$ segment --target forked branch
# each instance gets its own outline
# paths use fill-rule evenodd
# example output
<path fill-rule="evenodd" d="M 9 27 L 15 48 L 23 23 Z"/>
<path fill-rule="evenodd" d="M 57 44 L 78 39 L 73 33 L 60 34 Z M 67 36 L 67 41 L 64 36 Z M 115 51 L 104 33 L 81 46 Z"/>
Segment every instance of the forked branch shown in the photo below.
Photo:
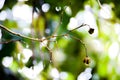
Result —
<path fill-rule="evenodd" d="M 85 48 L 86 58 L 88 58 L 86 45 L 78 38 L 69 34 L 69 33 L 82 27 L 87 26 L 89 27 L 89 31 L 88 30 L 89 34 L 91 34 L 95 31 L 94 30 L 93 28 L 90 28 L 91 27 L 87 24 L 83 24 L 73 29 L 68 31 L 67 33 L 59 35 L 55 35 L 49 36 L 43 39 L 44 38 L 39 39 L 39 38 L 28 37 L 18 33 L 12 31 L 6 27 L 0 24 L 0 29 L 3 30 L 7 31 L 9 33 L 17 36 L 23 38 L 28 39 L 34 41 L 42 42 L 46 40 L 50 41 L 49 40 L 49 39 L 57 37 L 64 37 L 69 35 L 70 37 L 74 39 L 79 41 L 84 47 Z M 0 42 L 0 44 L 3 44 L 11 42 L 19 41 L 21 40 L 8 40 L 10 41 Z M 49 50 L 50 54 L 50 62 L 52 62 L 52 52 L 49 47 L 45 47 Z M 85 63 L 87 61 L 88 64 L 88 61 L 86 60 L 84 61 Z"/>
<path fill-rule="evenodd" d="M 47 37 L 43 39 L 36 38 L 25 36 L 21 34 L 14 32 L 6 27 L 0 24 L 0 29 L 7 31 L 7 32 L 22 38 L 28 39 L 33 41 L 44 42 L 42 41 L 47 40 L 51 38 L 58 37 L 63 37 L 67 35 L 68 35 L 68 33 L 80 28 L 84 26 L 90 26 L 87 24 L 83 24 L 74 29 L 70 30 L 65 34 L 60 35 L 56 36 L 54 35 Z M 94 29 L 93 29 L 89 27 L 90 29 L 89 28 L 89 33 L 92 34 L 94 31 Z M 90 32 L 91 31 L 92 29 L 92 32 Z M 11 42 L 11 41 L 10 40 L 10 42 Z"/>

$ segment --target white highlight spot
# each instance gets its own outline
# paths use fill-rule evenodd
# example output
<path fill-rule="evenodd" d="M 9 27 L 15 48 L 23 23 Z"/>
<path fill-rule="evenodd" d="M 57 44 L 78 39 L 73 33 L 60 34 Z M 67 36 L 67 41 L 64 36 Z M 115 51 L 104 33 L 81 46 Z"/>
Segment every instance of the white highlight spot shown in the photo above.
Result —
<path fill-rule="evenodd" d="M 102 43 L 102 42 L 99 41 L 101 40 L 95 39 L 91 41 L 90 40 L 90 45 L 93 45 L 91 47 L 91 51 L 92 49 L 98 52 L 102 52 L 101 53 L 104 51 L 104 47 Z"/>
<path fill-rule="evenodd" d="M 59 73 L 57 69 L 55 68 L 53 68 L 50 72 L 51 77 L 55 79 L 58 79 L 59 77 Z"/>
<path fill-rule="evenodd" d="M 2 11 L 0 14 L 0 20 L 4 21 L 7 17 L 7 15 L 6 11 Z"/>
<path fill-rule="evenodd" d="M 38 64 L 32 68 L 33 67 L 29 68 L 27 67 L 23 67 L 23 68 L 18 70 L 18 72 L 22 74 L 28 78 L 34 80 L 35 80 L 35 79 L 43 69 L 44 67 L 43 66 L 43 62 L 39 62 L 39 64 Z"/>
<path fill-rule="evenodd" d="M 68 26 L 68 30 L 71 30 L 77 27 L 78 26 L 78 22 L 77 22 L 76 18 L 71 18 L 69 23 Z"/>
<path fill-rule="evenodd" d="M 32 51 L 29 49 L 23 49 L 23 53 L 24 57 L 23 62 L 26 63 L 32 55 Z"/>
<path fill-rule="evenodd" d="M 68 77 L 68 73 L 64 72 L 61 72 L 60 75 L 60 79 L 62 80 L 66 80 Z"/>
<path fill-rule="evenodd" d="M 45 32 L 48 34 L 50 34 L 51 30 L 50 32 L 50 29 L 46 29 Z"/>
<path fill-rule="evenodd" d="M 2 61 L 3 66 L 8 67 L 12 64 L 13 60 L 13 57 L 4 57 Z"/>
<path fill-rule="evenodd" d="M 42 6 L 42 11 L 44 12 L 48 12 L 50 8 L 50 5 L 48 3 L 44 3 Z"/>
<path fill-rule="evenodd" d="M 65 11 L 68 15 L 72 15 L 72 11 L 70 7 L 68 6 L 67 5 Z"/>
<path fill-rule="evenodd" d="M 24 27 L 22 32 L 27 35 L 28 34 L 32 33 L 31 32 L 30 28 L 26 27 L 28 28 L 25 27 L 25 29 Z"/>
<path fill-rule="evenodd" d="M 88 5 L 86 5 L 85 8 L 85 10 L 80 12 L 78 12 L 76 16 L 71 18 L 69 23 L 68 26 L 68 30 L 74 29 L 75 28 L 83 24 L 84 22 L 84 24 L 88 24 L 91 28 L 95 29 L 94 33 L 92 35 L 93 37 L 97 37 L 98 35 L 98 28 L 97 27 L 95 18 L 93 14 L 92 8 Z M 89 27 L 87 26 L 83 27 L 81 27 L 81 28 L 77 30 L 84 32 L 85 32 L 89 30 Z M 83 31 L 83 30 L 84 30 L 85 31 Z"/>
<path fill-rule="evenodd" d="M 55 9 L 57 12 L 61 11 L 61 7 L 59 6 L 57 7 L 55 7 Z"/>
<path fill-rule="evenodd" d="M 115 59 L 117 57 L 119 50 L 119 44 L 117 42 L 113 42 L 115 43 L 112 43 L 108 50 L 108 54 L 111 59 Z"/>
<path fill-rule="evenodd" d="M 56 51 L 52 53 L 54 53 L 53 57 L 54 59 L 58 64 L 63 62 L 66 58 L 66 55 L 61 51 L 63 50 L 54 50 Z"/>
<path fill-rule="evenodd" d="M 120 31 L 120 24 L 119 23 L 115 23 L 115 33 L 118 34 L 119 37 Z"/>
<path fill-rule="evenodd" d="M 91 71 L 93 70 L 90 68 L 86 68 L 84 72 L 83 72 L 78 76 L 77 80 L 89 80 L 92 76 Z"/>
<path fill-rule="evenodd" d="M 5 0 L 0 0 L 0 8 L 1 10 L 4 5 Z"/>
<path fill-rule="evenodd" d="M 99 13 L 101 15 L 99 16 L 106 19 L 110 19 L 112 16 L 112 12 L 111 14 L 112 9 L 111 11 L 111 6 L 110 6 L 106 4 L 104 4 L 101 9 Z"/>
<path fill-rule="evenodd" d="M 23 20 L 28 23 L 31 23 L 32 21 L 32 17 L 31 19 L 32 13 L 32 8 L 30 6 L 23 4 L 25 5 L 15 5 L 12 10 L 13 15 L 16 21 L 17 20 Z"/>

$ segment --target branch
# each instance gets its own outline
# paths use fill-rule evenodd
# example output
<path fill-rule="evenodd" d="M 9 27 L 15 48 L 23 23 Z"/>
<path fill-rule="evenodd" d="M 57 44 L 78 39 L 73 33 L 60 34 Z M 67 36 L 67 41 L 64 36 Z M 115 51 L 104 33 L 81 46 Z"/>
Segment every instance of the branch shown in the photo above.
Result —
<path fill-rule="evenodd" d="M 71 32 L 82 27 L 87 26 L 90 28 L 91 27 L 87 24 L 83 24 L 71 30 L 68 31 Z"/>
<path fill-rule="evenodd" d="M 4 41 L 0 42 L 0 44 L 6 44 L 12 42 L 21 41 L 19 40 L 7 40 L 9 41 Z"/>
<path fill-rule="evenodd" d="M 57 36 L 53 35 L 48 37 L 44 39 L 35 38 L 29 37 L 23 35 L 12 31 L 4 26 L 0 24 L 0 28 L 14 35 L 27 39 L 35 41 L 42 42 L 45 40 L 47 40 L 51 38 L 58 37 L 66 36 L 68 33 L 73 31 L 84 26 L 90 26 L 87 24 L 83 24 L 74 29 L 70 30 L 65 34 L 59 35 Z M 91 29 L 91 28 L 90 27 L 90 29 Z"/>
<path fill-rule="evenodd" d="M 87 48 L 84 42 L 82 41 L 78 38 L 71 35 L 69 36 L 71 37 L 76 40 L 77 40 L 83 45 L 85 49 L 86 57 L 88 56 L 87 52 Z"/>
<path fill-rule="evenodd" d="M 0 24 L 0 29 L 2 29 L 14 35 L 24 38 L 34 41 L 42 42 L 46 40 L 51 41 L 47 39 L 58 37 L 64 37 L 69 35 L 69 33 L 75 30 L 85 26 L 89 26 L 89 30 L 88 32 L 91 34 L 95 31 L 94 30 L 93 28 L 90 28 L 91 27 L 87 24 L 83 24 L 74 29 L 70 30 L 66 33 L 61 35 L 55 35 L 49 36 L 43 39 L 35 38 L 25 36 L 18 33 L 12 31 L 4 26 Z M 86 57 L 88 57 L 87 53 L 87 49 L 85 44 L 78 38 L 71 35 L 69 36 L 72 37 L 72 38 L 77 40 L 83 45 L 85 49 Z M 49 47 L 45 47 L 49 50 L 50 54 L 50 62 L 52 62 L 52 52 L 50 48 Z M 21 40 L 9 40 L 11 41 L 1 42 L 0 43 L 0 44 L 12 42 L 19 41 Z"/>
<path fill-rule="evenodd" d="M 89 27 L 89 32 L 88 30 L 89 34 L 93 34 L 94 33 L 94 29 L 92 28 L 87 24 L 83 24 L 79 26 L 74 29 L 68 31 L 68 33 L 73 31 L 82 27 L 87 26 Z"/>
<path fill-rule="evenodd" d="M 41 39 L 28 37 L 20 34 L 12 31 L 7 28 L 4 26 L 0 24 L 0 28 L 14 35 L 24 38 L 35 41 L 37 41 L 41 42 L 43 40 Z"/>
<path fill-rule="evenodd" d="M 46 47 L 50 54 L 50 63 L 53 63 L 53 58 L 52 51 L 47 45 Z"/>
<path fill-rule="evenodd" d="M 102 8 L 102 6 L 99 0 L 97 0 L 99 6 Z"/>

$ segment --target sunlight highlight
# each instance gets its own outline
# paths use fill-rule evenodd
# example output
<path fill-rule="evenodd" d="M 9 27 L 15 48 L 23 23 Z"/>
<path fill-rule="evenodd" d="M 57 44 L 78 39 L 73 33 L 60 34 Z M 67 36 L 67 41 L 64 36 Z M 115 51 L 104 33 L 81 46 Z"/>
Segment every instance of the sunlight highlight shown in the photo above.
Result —
<path fill-rule="evenodd" d="M 70 21 L 67 28 L 69 29 L 67 30 L 71 30 L 77 27 L 78 26 L 78 22 L 76 18 L 72 17 L 71 19 L 70 17 Z"/>
<path fill-rule="evenodd" d="M 32 8 L 30 6 L 23 4 L 25 5 L 15 5 L 12 10 L 13 15 L 15 19 L 16 20 L 22 20 L 28 23 L 31 23 L 32 21 Z"/>
<path fill-rule="evenodd" d="M 95 18 L 92 8 L 91 9 L 90 5 L 86 5 L 85 7 L 84 16 L 83 14 L 84 18 L 84 23 L 89 25 L 91 28 L 95 29 L 94 33 L 92 35 L 93 37 L 97 37 L 98 35 L 98 30 Z"/>
<path fill-rule="evenodd" d="M 55 9 L 57 12 L 61 11 L 61 7 L 60 6 L 56 6 L 58 7 L 55 7 Z"/>
<path fill-rule="evenodd" d="M 105 19 L 109 19 L 112 18 L 112 13 L 111 12 L 112 10 L 110 5 L 106 4 L 105 4 L 103 5 L 102 6 L 102 7 L 99 13 L 101 15 L 99 16 Z"/>
<path fill-rule="evenodd" d="M 8 67 L 12 64 L 13 60 L 13 57 L 4 57 L 2 61 L 3 66 Z"/>
<path fill-rule="evenodd" d="M 72 11 L 70 7 L 68 6 L 67 5 L 65 11 L 68 15 L 72 15 Z"/>
<path fill-rule="evenodd" d="M 66 72 L 61 72 L 60 75 L 60 79 L 62 80 L 66 80 L 68 77 L 68 73 Z"/>
<path fill-rule="evenodd" d="M 52 53 L 54 53 L 53 57 L 55 62 L 57 62 L 55 63 L 59 65 L 60 64 L 66 59 L 66 55 L 61 51 L 63 50 L 56 50 Z"/>
<path fill-rule="evenodd" d="M 5 0 L 0 0 L 0 8 L 1 10 L 4 5 Z"/>
<path fill-rule="evenodd" d="M 71 18 L 68 24 L 68 28 L 67 26 L 68 30 L 69 30 L 73 29 L 83 24 L 88 24 L 91 28 L 95 29 L 94 33 L 90 36 L 97 37 L 98 35 L 98 30 L 96 22 L 95 17 L 92 11 L 92 9 L 89 5 L 85 5 L 85 10 L 77 13 L 76 16 Z M 88 28 L 90 27 L 86 26 L 84 27 L 83 27 L 79 29 L 77 29 L 81 32 L 85 32 L 86 30 L 86 32 L 90 29 Z"/>
<path fill-rule="evenodd" d="M 84 72 L 83 72 L 78 76 L 77 80 L 89 80 L 92 76 L 91 71 L 93 70 L 90 68 L 86 68 Z"/>
<path fill-rule="evenodd" d="M 31 50 L 29 49 L 23 49 L 23 54 L 24 58 L 23 61 L 24 63 L 28 62 L 29 59 L 32 55 L 33 54 Z"/>
<path fill-rule="evenodd" d="M 29 35 L 31 33 L 31 29 L 29 27 L 25 27 L 24 29 L 23 27 L 22 33 L 27 34 L 25 35 Z"/>
<path fill-rule="evenodd" d="M 41 71 L 42 71 L 44 67 L 43 66 L 43 62 L 40 62 L 36 65 L 32 67 L 34 68 L 30 67 L 32 68 L 24 67 L 23 68 L 18 70 L 19 73 L 23 74 L 23 76 L 27 77 L 29 79 L 35 80 L 36 77 L 37 79 L 37 75 L 38 77 Z"/>
<path fill-rule="evenodd" d="M 7 14 L 6 11 L 2 11 L 0 14 L 0 20 L 3 21 L 7 18 Z"/>
<path fill-rule="evenodd" d="M 111 59 L 116 59 L 117 56 L 119 52 L 119 44 L 117 42 L 113 42 L 115 43 L 112 43 L 108 50 L 108 54 Z"/>
<path fill-rule="evenodd" d="M 59 71 L 55 68 L 53 68 L 50 72 L 50 76 L 54 79 L 59 79 Z"/>
<path fill-rule="evenodd" d="M 42 11 L 44 12 L 48 12 L 50 8 L 50 5 L 48 3 L 44 3 L 42 6 Z"/>

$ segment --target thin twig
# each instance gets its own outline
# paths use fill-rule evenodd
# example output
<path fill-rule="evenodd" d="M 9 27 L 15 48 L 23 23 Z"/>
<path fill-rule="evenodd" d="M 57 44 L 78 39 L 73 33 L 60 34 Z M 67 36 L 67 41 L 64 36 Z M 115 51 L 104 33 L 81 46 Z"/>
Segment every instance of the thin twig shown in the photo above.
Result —
<path fill-rule="evenodd" d="M 102 8 L 102 6 L 99 0 L 97 0 L 98 3 L 101 8 Z"/>
<path fill-rule="evenodd" d="M 4 26 L 0 24 L 0 28 L 14 35 L 24 38 L 34 41 L 37 41 L 42 42 L 46 40 L 50 41 L 48 40 L 51 38 L 60 37 L 64 37 L 70 35 L 71 38 L 72 36 L 72 38 L 77 40 L 83 45 L 85 49 L 86 57 L 88 56 L 87 53 L 87 49 L 85 44 L 78 38 L 69 34 L 71 32 L 84 26 L 89 26 L 89 28 L 91 27 L 87 24 L 83 24 L 74 29 L 70 30 L 66 33 L 61 35 L 55 35 L 49 36 L 43 39 L 35 38 L 28 37 L 20 34 L 12 31 L 7 28 Z M 51 49 L 47 46 L 46 47 L 48 50 L 50 54 L 50 62 L 52 63 L 53 62 L 52 59 L 52 53 Z M 9 40 L 11 41 L 1 42 L 0 43 L 0 44 L 12 42 L 18 41 L 20 40 Z"/>
<path fill-rule="evenodd" d="M 50 63 L 54 62 L 53 61 L 52 56 L 53 58 L 51 49 L 47 46 L 46 47 L 48 50 L 50 54 Z"/>
<path fill-rule="evenodd" d="M 76 40 L 77 40 L 84 46 L 85 50 L 86 56 L 88 56 L 87 51 L 87 49 L 85 43 L 78 38 L 74 36 L 70 35 L 70 37 L 71 37 Z"/>
<path fill-rule="evenodd" d="M 31 29 L 31 36 L 33 37 L 35 33 L 34 29 L 34 25 L 33 22 L 34 18 L 35 6 L 33 2 L 32 12 L 32 16 L 31 17 L 32 21 L 30 29 Z M 34 46 L 35 43 L 32 39 L 31 42 L 31 49 L 33 53 L 32 56 L 33 61 L 35 58 L 35 44 Z"/>
<path fill-rule="evenodd" d="M 47 40 L 51 38 L 58 37 L 63 37 L 68 36 L 69 32 L 71 32 L 75 30 L 84 26 L 90 26 L 87 24 L 83 24 L 74 29 L 71 30 L 66 33 L 67 34 L 57 35 L 49 36 L 43 39 L 35 38 L 28 37 L 20 34 L 12 31 L 0 24 L 0 28 L 7 31 L 8 32 L 17 36 L 28 39 L 33 41 L 37 41 L 42 42 L 45 40 Z M 83 44 L 84 47 L 86 52 L 86 57 L 87 55 L 87 50 L 85 44 L 78 38 L 70 35 L 71 37 L 79 41 Z M 51 57 L 52 53 L 51 51 L 47 46 L 47 48 L 50 52 L 50 60 L 52 60 L 52 55 Z M 3 43 L 13 42 L 13 40 L 5 42 L 0 42 Z"/>
<path fill-rule="evenodd" d="M 0 24 L 0 28 L 14 35 L 27 39 L 35 41 L 43 42 L 44 40 L 48 40 L 48 39 L 56 37 L 60 37 L 68 35 L 68 33 L 73 31 L 84 26 L 90 26 L 86 24 L 83 24 L 80 26 L 74 29 L 70 30 L 65 34 L 59 35 L 55 35 L 49 36 L 43 39 L 36 38 L 28 37 L 18 33 L 12 31 L 4 26 Z"/>
<path fill-rule="evenodd" d="M 90 28 L 91 27 L 87 24 L 83 24 L 73 29 L 68 31 L 69 32 L 71 32 L 78 29 L 82 27 L 87 26 Z"/>
<path fill-rule="evenodd" d="M 11 40 L 7 41 L 4 41 L 0 42 L 0 44 L 6 44 L 12 42 L 21 41 L 19 40 Z"/>
<path fill-rule="evenodd" d="M 14 35 L 24 38 L 35 41 L 37 41 L 41 42 L 43 40 L 41 39 L 28 37 L 20 34 L 12 31 L 7 28 L 4 26 L 0 24 L 0 28 Z"/>

